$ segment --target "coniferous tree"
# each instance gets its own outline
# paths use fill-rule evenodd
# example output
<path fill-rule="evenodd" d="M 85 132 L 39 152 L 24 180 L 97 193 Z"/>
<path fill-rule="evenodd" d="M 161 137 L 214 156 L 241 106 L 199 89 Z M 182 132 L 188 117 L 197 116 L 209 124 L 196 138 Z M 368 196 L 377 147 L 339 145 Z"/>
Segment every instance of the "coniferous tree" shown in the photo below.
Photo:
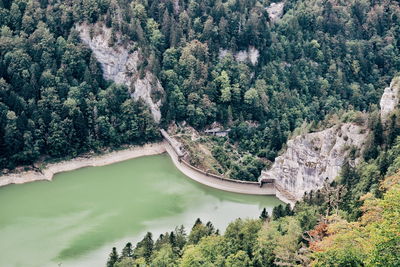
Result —
<path fill-rule="evenodd" d="M 290 204 L 286 204 L 284 211 L 284 216 L 292 216 L 293 214 L 292 208 L 291 208 Z"/>
<path fill-rule="evenodd" d="M 132 245 L 129 241 L 123 249 L 121 253 L 121 257 L 132 257 L 133 249 L 132 250 Z"/>
<path fill-rule="evenodd" d="M 281 204 L 273 208 L 272 215 L 273 220 L 276 220 L 284 216 L 284 210 L 282 205 Z"/>
<path fill-rule="evenodd" d="M 118 253 L 115 247 L 114 248 L 113 246 L 112 251 L 109 256 L 109 258 L 107 262 L 107 267 L 113 267 L 116 262 L 117 262 L 119 258 Z"/>
<path fill-rule="evenodd" d="M 138 243 L 133 252 L 133 257 L 136 259 L 141 258 L 143 258 L 147 261 L 145 262 L 149 262 L 151 257 L 153 253 L 154 246 L 154 242 L 152 238 L 152 233 L 150 232 L 148 232 L 142 240 Z"/>
<path fill-rule="evenodd" d="M 269 215 L 267 211 L 266 212 L 266 208 L 264 208 L 261 213 L 259 218 L 263 221 L 265 221 L 269 219 Z"/>

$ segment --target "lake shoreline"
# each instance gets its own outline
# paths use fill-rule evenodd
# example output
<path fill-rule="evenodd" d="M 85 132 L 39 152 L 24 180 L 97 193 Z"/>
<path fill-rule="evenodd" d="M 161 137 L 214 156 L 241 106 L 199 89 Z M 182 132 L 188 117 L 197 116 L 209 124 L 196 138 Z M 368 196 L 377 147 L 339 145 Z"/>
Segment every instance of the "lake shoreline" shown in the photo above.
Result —
<path fill-rule="evenodd" d="M 144 156 L 158 155 L 166 152 L 165 145 L 163 142 L 142 145 L 144 146 L 133 146 L 126 149 L 118 150 L 98 155 L 88 157 L 82 156 L 68 160 L 64 160 L 59 162 L 47 164 L 43 170 L 39 171 L 35 170 L 31 170 L 19 172 L 13 172 L 0 176 L 0 187 L 6 186 L 12 184 L 22 184 L 37 181 L 42 181 L 44 180 L 51 181 L 55 174 L 75 170 L 86 167 L 90 167 L 103 166 L 119 162 Z"/>
<path fill-rule="evenodd" d="M 193 180 L 199 183 L 209 187 L 224 191 L 235 193 L 250 195 L 255 195 L 274 196 L 286 204 L 290 204 L 293 208 L 297 200 L 292 198 L 288 193 L 278 187 L 274 185 L 269 184 L 265 184 L 260 187 L 259 183 L 249 183 L 245 181 L 236 181 L 234 182 L 230 179 L 220 179 L 213 177 L 210 175 L 206 175 L 200 171 L 196 170 L 197 168 L 188 165 L 188 163 L 185 164 L 183 160 L 179 160 L 179 157 L 176 152 L 174 148 L 167 142 L 165 142 L 165 148 L 171 159 L 176 168 L 181 171 L 184 175 Z"/>
<path fill-rule="evenodd" d="M 0 187 L 15 184 L 22 184 L 31 182 L 44 180 L 51 181 L 56 174 L 75 170 L 86 167 L 90 167 L 103 166 L 145 156 L 156 155 L 166 153 L 169 155 L 174 165 L 186 176 L 192 180 L 209 187 L 229 192 L 251 195 L 266 195 L 275 196 L 283 202 L 294 205 L 294 201 L 290 199 L 283 194 L 275 187 L 271 187 L 267 188 L 263 186 L 235 183 L 228 180 L 223 180 L 211 177 L 199 172 L 195 171 L 179 161 L 175 151 L 166 141 L 156 143 L 146 144 L 142 146 L 133 146 L 129 148 L 110 152 L 98 155 L 85 157 L 84 155 L 79 157 L 54 163 L 48 163 L 42 171 L 32 170 L 11 173 L 0 176 Z"/>

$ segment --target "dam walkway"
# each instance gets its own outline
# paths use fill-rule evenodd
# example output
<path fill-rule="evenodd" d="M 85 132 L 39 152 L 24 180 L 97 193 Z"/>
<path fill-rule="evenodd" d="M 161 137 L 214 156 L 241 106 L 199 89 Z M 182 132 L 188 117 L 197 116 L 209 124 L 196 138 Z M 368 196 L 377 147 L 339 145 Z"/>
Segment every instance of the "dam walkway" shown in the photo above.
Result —
<path fill-rule="evenodd" d="M 185 154 L 180 143 L 172 137 L 164 130 L 162 128 L 161 133 L 164 138 L 164 140 L 166 151 L 170 156 L 174 164 L 180 171 L 193 180 L 210 187 L 225 191 L 244 194 L 257 195 L 271 195 L 277 197 L 284 202 L 293 205 L 295 201 L 292 197 L 285 192 L 281 192 L 279 187 L 275 186 L 275 182 L 272 180 L 267 183 L 262 183 L 250 181 L 235 180 L 206 172 L 192 165 L 184 159 Z"/>

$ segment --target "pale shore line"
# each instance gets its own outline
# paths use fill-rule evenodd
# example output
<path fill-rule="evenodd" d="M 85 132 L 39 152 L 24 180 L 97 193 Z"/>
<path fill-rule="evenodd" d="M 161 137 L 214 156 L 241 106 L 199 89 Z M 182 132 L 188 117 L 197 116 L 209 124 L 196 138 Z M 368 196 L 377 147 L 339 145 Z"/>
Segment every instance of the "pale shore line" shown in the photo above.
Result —
<path fill-rule="evenodd" d="M 41 171 L 35 171 L 33 170 L 7 174 L 0 177 L 0 187 L 12 184 L 21 184 L 35 181 L 46 180 L 52 180 L 55 174 L 74 170 L 86 167 L 103 166 L 127 160 L 139 157 L 161 154 L 166 151 L 164 143 L 160 141 L 160 143 L 147 144 L 142 146 L 136 146 L 126 149 L 112 152 L 88 158 L 84 157 L 78 157 L 71 160 L 62 161 L 55 163 L 51 163 L 45 166 L 45 168 Z"/>
<path fill-rule="evenodd" d="M 265 184 L 261 187 L 257 184 L 239 183 L 226 180 L 219 179 L 206 175 L 191 168 L 179 161 L 178 157 L 173 148 L 166 142 L 165 145 L 166 151 L 171 158 L 175 166 L 186 176 L 191 179 L 201 184 L 217 189 L 229 192 L 251 195 L 261 195 L 274 196 L 283 202 L 290 205 L 294 208 L 295 201 L 286 196 L 285 192 L 280 192 L 274 185 L 270 184 Z"/>
<path fill-rule="evenodd" d="M 87 167 L 103 166 L 119 162 L 144 156 L 148 156 L 161 154 L 167 152 L 171 158 L 175 166 L 184 174 L 189 178 L 204 185 L 217 189 L 230 192 L 252 195 L 268 195 L 275 196 L 284 202 L 293 205 L 294 203 L 282 194 L 272 185 L 264 185 L 261 187 L 255 184 L 245 184 L 237 183 L 227 180 L 222 180 L 208 176 L 189 167 L 179 161 L 177 155 L 171 146 L 166 142 L 160 142 L 158 143 L 148 144 L 141 146 L 137 146 L 92 157 L 78 157 L 71 160 L 62 161 L 48 164 L 42 171 L 35 171 L 33 170 L 7 174 L 0 177 L 0 187 L 12 184 L 20 184 L 43 180 L 51 181 L 55 174 L 74 170 Z"/>
<path fill-rule="evenodd" d="M 187 166 L 181 162 L 179 162 L 178 158 L 172 147 L 168 144 L 166 144 L 166 151 L 170 156 L 175 166 L 184 174 L 191 179 L 204 185 L 217 189 L 236 193 L 256 195 L 275 195 L 275 187 L 269 187 L 265 186 L 260 188 L 258 184 L 252 184 L 238 183 L 227 180 L 224 180 L 212 177 L 199 172 Z"/>

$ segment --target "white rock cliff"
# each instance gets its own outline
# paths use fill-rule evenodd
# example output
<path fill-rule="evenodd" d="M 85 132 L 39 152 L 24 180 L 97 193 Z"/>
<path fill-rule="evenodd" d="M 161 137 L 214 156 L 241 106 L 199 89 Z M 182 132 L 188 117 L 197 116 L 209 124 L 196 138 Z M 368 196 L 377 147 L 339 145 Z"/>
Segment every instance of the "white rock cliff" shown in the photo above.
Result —
<path fill-rule="evenodd" d="M 339 126 L 335 126 L 322 131 L 298 136 L 287 142 L 287 149 L 285 153 L 275 159 L 275 161 L 271 169 L 263 172 L 260 177 L 260 181 L 266 181 L 266 179 L 275 179 L 275 182 L 282 188 L 292 194 L 297 200 L 301 199 L 305 192 L 322 187 L 325 179 L 331 181 L 339 175 L 341 168 L 350 152 L 353 147 L 361 151 L 369 133 L 366 127 L 357 125 L 353 123 L 346 123 Z"/>
<path fill-rule="evenodd" d="M 391 113 L 397 108 L 399 104 L 400 84 L 400 77 L 396 77 L 391 82 L 389 87 L 385 88 L 385 89 L 380 101 L 381 114 L 381 118 L 382 122 L 385 122 Z"/>
<path fill-rule="evenodd" d="M 140 50 L 135 48 L 135 43 L 130 43 L 124 46 L 120 40 L 120 35 L 117 33 L 117 40 L 111 48 L 108 44 L 111 37 L 111 29 L 103 25 L 99 24 L 92 25 L 86 24 L 76 25 L 76 29 L 79 33 L 83 43 L 90 47 L 94 55 L 100 64 L 103 70 L 103 75 L 106 80 L 111 80 L 118 84 L 126 85 L 132 97 L 136 100 L 142 99 L 149 107 L 156 122 L 160 121 L 161 115 L 160 111 L 161 99 L 153 100 L 152 94 L 156 92 L 160 95 L 164 95 L 164 91 L 158 79 L 150 72 L 146 70 L 144 77 L 139 77 L 138 67 L 141 62 L 139 58 Z"/>
<path fill-rule="evenodd" d="M 270 179 L 274 179 L 278 187 L 291 194 L 295 199 L 300 200 L 305 193 L 322 187 L 325 179 L 332 181 L 339 175 L 342 167 L 348 157 L 349 153 L 354 147 L 361 155 L 370 132 L 367 127 L 358 125 L 354 123 L 346 123 L 321 131 L 298 136 L 287 142 L 287 150 L 280 156 L 276 158 L 270 170 L 263 171 L 259 179 L 260 182 L 266 182 Z M 384 123 L 388 116 L 398 108 L 400 100 L 400 77 L 396 77 L 392 81 L 389 87 L 385 89 L 380 101 L 381 113 L 381 118 Z M 361 158 L 357 158 L 351 163 L 358 164 Z"/>

